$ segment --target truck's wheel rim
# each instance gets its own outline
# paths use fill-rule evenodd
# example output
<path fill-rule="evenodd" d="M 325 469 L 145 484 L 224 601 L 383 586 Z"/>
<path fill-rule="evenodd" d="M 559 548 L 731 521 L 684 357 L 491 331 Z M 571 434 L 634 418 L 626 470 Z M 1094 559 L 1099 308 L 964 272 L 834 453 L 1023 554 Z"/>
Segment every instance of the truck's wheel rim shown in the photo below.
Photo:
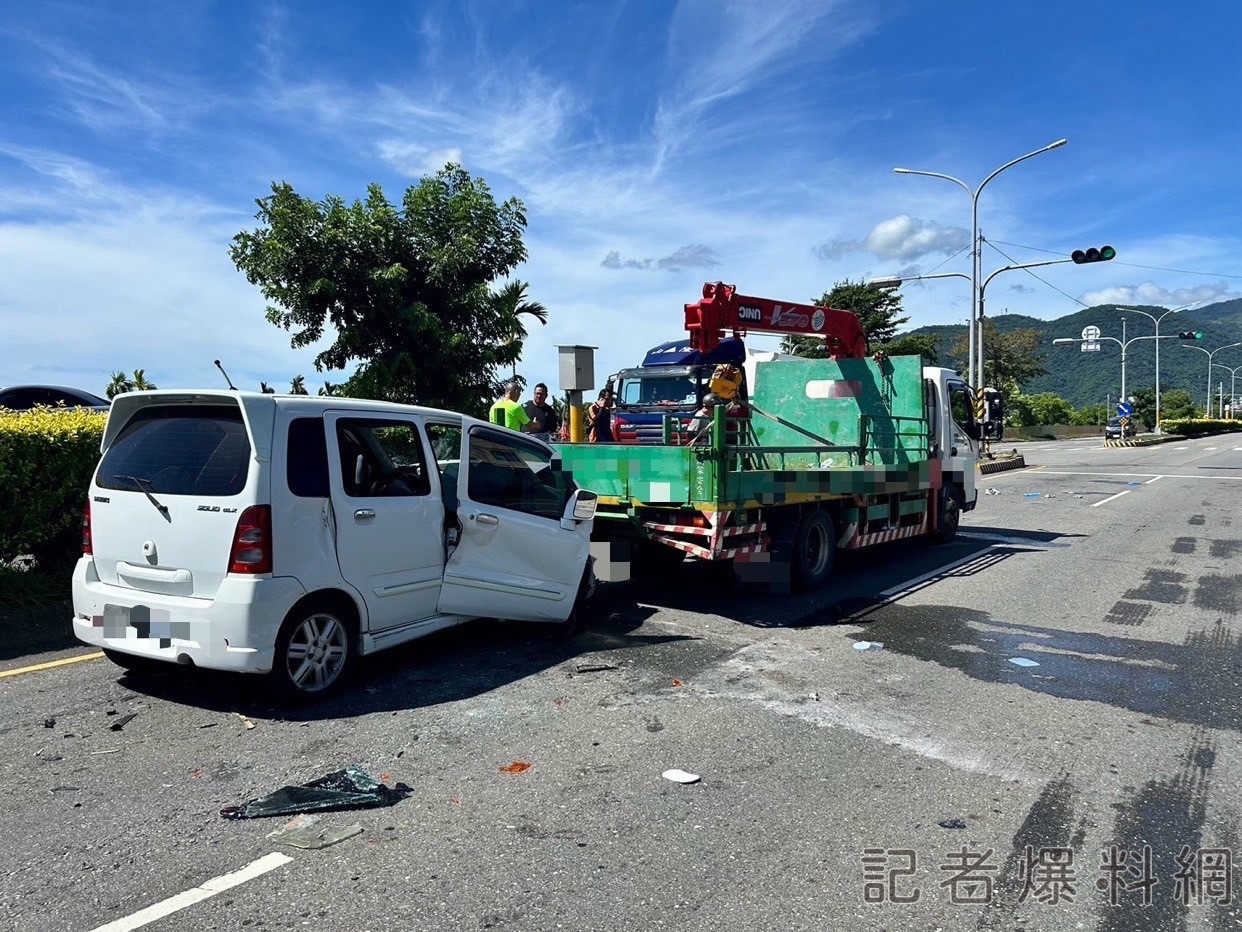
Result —
<path fill-rule="evenodd" d="M 813 577 L 817 576 L 825 570 L 829 555 L 829 544 L 826 531 L 822 524 L 816 522 L 808 528 L 806 547 L 807 552 L 808 574 Z"/>
<path fill-rule="evenodd" d="M 286 652 L 287 671 L 291 682 L 299 690 L 305 692 L 317 692 L 327 688 L 336 680 L 344 666 L 348 652 L 348 636 L 344 626 L 337 618 L 329 614 L 318 613 L 308 617 L 297 628 L 290 639 Z"/>

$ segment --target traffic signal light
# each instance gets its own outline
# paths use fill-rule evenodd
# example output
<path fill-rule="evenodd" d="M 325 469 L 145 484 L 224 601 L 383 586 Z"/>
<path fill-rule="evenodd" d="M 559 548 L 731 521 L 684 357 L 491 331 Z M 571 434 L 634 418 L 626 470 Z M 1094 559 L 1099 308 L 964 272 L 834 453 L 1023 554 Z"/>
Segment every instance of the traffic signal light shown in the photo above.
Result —
<path fill-rule="evenodd" d="M 1178 335 L 1181 340 L 1203 340 L 1203 331 L 1181 331 Z"/>
<path fill-rule="evenodd" d="M 1104 246 L 1097 249 L 1093 247 L 1086 250 L 1076 250 L 1071 253 L 1071 258 L 1074 263 L 1079 264 L 1113 260 L 1116 255 L 1116 250 L 1110 246 Z"/>

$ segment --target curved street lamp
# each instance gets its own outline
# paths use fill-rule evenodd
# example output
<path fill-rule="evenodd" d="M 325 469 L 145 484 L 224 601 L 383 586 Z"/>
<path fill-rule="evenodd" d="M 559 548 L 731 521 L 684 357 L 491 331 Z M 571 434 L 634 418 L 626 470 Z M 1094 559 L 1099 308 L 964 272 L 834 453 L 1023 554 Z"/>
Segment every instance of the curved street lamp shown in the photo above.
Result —
<path fill-rule="evenodd" d="M 971 304 L 969 346 L 968 380 L 972 389 L 977 388 L 975 375 L 976 331 L 979 306 L 979 271 L 980 259 L 978 221 L 978 204 L 980 195 L 988 183 L 1006 169 L 1035 156 L 1067 144 L 1067 139 L 1063 138 L 1005 163 L 990 174 L 973 190 L 964 182 L 957 178 L 943 173 L 902 168 L 893 168 L 896 173 L 942 178 L 956 184 L 964 190 L 972 199 L 971 282 Z"/>
<path fill-rule="evenodd" d="M 1161 405 L 1160 374 L 1159 328 L 1161 320 L 1170 315 L 1197 306 L 1204 302 L 1198 301 L 1187 305 L 1168 310 L 1158 318 L 1138 307 L 1113 305 L 1119 309 L 1137 312 L 1152 319 L 1155 324 L 1155 333 L 1156 337 L 1155 350 L 1155 416 L 1156 420 L 1155 429 L 1155 434 L 1161 434 L 1160 419 Z"/>
<path fill-rule="evenodd" d="M 1215 354 L 1221 350 L 1239 346 L 1242 346 L 1242 342 L 1237 342 L 1225 345 L 1211 351 L 1190 344 L 1182 343 L 1183 346 L 1201 351 L 1208 355 L 1209 361 L 1207 380 L 1207 392 L 1206 399 L 1205 416 L 1210 418 L 1212 405 L 1211 394 L 1211 372 L 1213 364 L 1212 360 Z"/>

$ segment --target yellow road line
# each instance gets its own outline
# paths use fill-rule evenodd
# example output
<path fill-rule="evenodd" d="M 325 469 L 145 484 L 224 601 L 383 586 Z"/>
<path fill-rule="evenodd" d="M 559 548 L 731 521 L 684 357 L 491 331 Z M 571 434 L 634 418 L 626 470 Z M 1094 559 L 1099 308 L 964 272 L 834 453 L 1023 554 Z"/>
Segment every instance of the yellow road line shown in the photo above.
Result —
<path fill-rule="evenodd" d="M 29 673 L 37 672 L 83 661 L 99 659 L 105 655 L 101 652 L 87 654 L 6 671 L 0 673 L 0 679 Z"/>

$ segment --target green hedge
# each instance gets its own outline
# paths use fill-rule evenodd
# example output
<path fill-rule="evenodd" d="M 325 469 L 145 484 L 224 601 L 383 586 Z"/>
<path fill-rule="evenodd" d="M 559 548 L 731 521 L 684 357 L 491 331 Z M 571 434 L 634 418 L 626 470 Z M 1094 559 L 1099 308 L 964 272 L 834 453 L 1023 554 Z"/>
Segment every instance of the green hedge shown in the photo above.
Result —
<path fill-rule="evenodd" d="M 1198 418 L 1199 419 L 1167 419 L 1161 421 L 1161 428 L 1167 432 L 1188 437 L 1192 437 L 1238 431 L 1242 431 L 1242 421 Z"/>
<path fill-rule="evenodd" d="M 0 489 L 7 504 L 0 507 L 0 561 L 32 553 L 42 565 L 58 565 L 70 561 L 80 552 L 81 526 L 88 486 L 100 456 L 99 450 L 107 414 L 85 410 L 40 408 L 25 413 L 0 409 Z"/>

